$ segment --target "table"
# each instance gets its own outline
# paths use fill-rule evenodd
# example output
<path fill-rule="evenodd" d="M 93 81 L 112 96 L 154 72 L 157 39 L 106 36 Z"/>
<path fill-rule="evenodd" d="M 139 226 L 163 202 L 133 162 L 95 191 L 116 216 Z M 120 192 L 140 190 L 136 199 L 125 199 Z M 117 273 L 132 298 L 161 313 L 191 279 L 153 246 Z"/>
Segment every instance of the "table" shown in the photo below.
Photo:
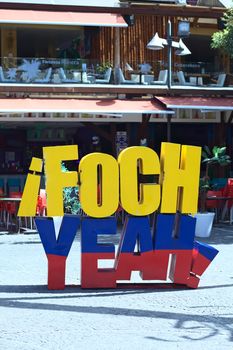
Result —
<path fill-rule="evenodd" d="M 204 84 L 202 83 L 199 84 L 200 79 L 202 82 L 202 80 L 203 78 L 207 79 L 207 78 L 209 79 L 210 78 L 210 74 L 204 73 L 189 73 L 187 74 L 186 75 L 186 76 L 192 78 L 196 78 L 196 83 L 197 87 L 198 85 L 202 86 Z M 201 78 L 202 78 L 201 80 L 200 78 Z"/>
<path fill-rule="evenodd" d="M 139 84 L 145 83 L 150 84 L 154 79 L 154 75 L 152 74 L 148 74 L 138 71 L 129 71 L 130 76 L 131 74 L 131 80 L 133 75 L 134 77 L 134 79 L 132 79 L 137 81 L 136 78 L 139 77 Z M 144 79 L 144 81 L 142 81 L 142 76 Z"/>

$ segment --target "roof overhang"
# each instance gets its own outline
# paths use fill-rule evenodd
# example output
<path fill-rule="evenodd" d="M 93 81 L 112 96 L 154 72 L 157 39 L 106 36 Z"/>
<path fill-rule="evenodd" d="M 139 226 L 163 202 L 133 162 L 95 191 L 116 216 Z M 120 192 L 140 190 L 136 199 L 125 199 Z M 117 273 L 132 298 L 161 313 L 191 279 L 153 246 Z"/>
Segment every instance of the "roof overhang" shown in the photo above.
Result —
<path fill-rule="evenodd" d="M 17 3 L 13 3 L 3 0 L 0 4 L 0 8 L 5 9 L 11 9 L 15 10 L 17 9 L 34 10 L 59 11 L 86 12 L 101 13 L 112 13 L 124 15 L 128 14 L 130 15 L 134 14 L 143 15 L 168 16 L 179 17 L 187 17 L 210 18 L 218 18 L 222 17 L 226 8 L 216 7 L 198 6 L 170 4 L 148 3 L 134 3 L 130 1 L 127 3 L 122 4 L 122 6 L 102 6 L 98 5 L 94 6 L 87 6 L 86 4 L 81 6 L 76 6 L 68 4 L 66 5 L 60 5 L 24 3 L 19 2 Z"/>
<path fill-rule="evenodd" d="M 202 111 L 233 111 L 233 100 L 232 98 L 216 97 L 170 97 L 164 96 L 162 97 L 156 96 L 157 100 L 161 102 L 164 106 L 164 107 L 174 109 L 199 109 Z"/>
<path fill-rule="evenodd" d="M 123 18 L 120 14 L 104 13 L 96 13 L 90 12 L 86 13 L 80 12 L 56 11 L 32 10 L 24 9 L 26 10 L 18 9 L 0 9 L 0 24 L 17 25 L 29 25 L 27 24 L 36 25 L 51 25 L 74 26 L 82 26 L 117 27 L 127 27 L 127 25 Z"/>
<path fill-rule="evenodd" d="M 100 100 L 92 99 L 44 99 L 35 98 L 33 99 L 28 98 L 22 99 L 13 98 L 9 99 L 3 98 L 0 101 L 0 114 L 8 114 L 41 113 L 74 113 L 107 114 L 122 114 L 120 113 L 128 114 L 136 113 L 139 114 L 174 114 L 174 111 L 167 108 L 157 100 L 130 100 L 104 99 Z"/>

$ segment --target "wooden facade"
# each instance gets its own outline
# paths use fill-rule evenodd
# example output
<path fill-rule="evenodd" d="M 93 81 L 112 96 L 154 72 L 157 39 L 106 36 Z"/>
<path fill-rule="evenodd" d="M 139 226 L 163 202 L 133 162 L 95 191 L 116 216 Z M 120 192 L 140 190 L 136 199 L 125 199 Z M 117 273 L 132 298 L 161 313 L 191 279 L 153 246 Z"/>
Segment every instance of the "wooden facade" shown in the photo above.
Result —
<path fill-rule="evenodd" d="M 120 28 L 120 59 L 121 67 L 123 67 L 127 61 L 133 67 L 138 64 L 145 62 L 153 63 L 153 70 L 157 71 L 159 61 L 165 62 L 167 61 L 166 50 L 153 51 L 146 48 L 146 45 L 157 32 L 161 38 L 166 38 L 166 28 L 168 17 L 162 17 L 151 15 L 135 15 L 134 21 L 134 25 L 130 26 L 127 28 Z M 101 28 L 99 32 L 99 40 L 92 43 L 93 50 L 92 51 L 92 59 L 99 59 L 100 62 L 114 62 L 114 48 L 115 42 L 114 40 L 116 28 Z M 172 18 L 171 20 L 174 33 L 177 31 L 177 18 Z M 181 61 L 180 60 L 179 56 L 174 55 L 173 63 Z M 99 57 L 95 56 L 99 53 Z"/>

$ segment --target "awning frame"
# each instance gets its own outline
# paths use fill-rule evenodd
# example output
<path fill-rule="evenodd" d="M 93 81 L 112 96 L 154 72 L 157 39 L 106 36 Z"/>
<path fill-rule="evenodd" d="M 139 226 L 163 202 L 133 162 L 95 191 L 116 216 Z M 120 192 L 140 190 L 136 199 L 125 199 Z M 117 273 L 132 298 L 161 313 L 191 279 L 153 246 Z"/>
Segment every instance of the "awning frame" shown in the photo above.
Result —
<path fill-rule="evenodd" d="M 56 114 L 73 113 L 97 115 L 116 114 L 114 115 L 123 114 L 174 114 L 174 111 L 166 108 L 158 101 L 154 99 L 146 100 L 131 100 L 123 99 L 125 100 L 115 99 L 70 99 L 72 98 L 65 99 L 59 98 L 55 99 L 43 98 L 0 98 L 0 115 L 9 114 L 45 113 Z M 0 120 L 2 120 L 1 115 Z"/>
<path fill-rule="evenodd" d="M 156 99 L 162 103 L 166 108 L 173 109 L 195 109 L 200 110 L 204 113 L 204 110 L 209 111 L 233 111 L 233 99 L 231 98 L 219 97 L 185 97 L 179 96 L 181 97 L 165 96 L 156 96 Z M 188 102 L 191 100 L 192 104 Z"/>
<path fill-rule="evenodd" d="M 36 10 L 8 9 L 1 9 L 0 5 L 0 24 L 17 25 L 29 25 L 64 26 L 83 26 L 106 27 L 127 27 L 128 25 L 120 14 L 105 13 L 81 12 L 55 11 Z"/>

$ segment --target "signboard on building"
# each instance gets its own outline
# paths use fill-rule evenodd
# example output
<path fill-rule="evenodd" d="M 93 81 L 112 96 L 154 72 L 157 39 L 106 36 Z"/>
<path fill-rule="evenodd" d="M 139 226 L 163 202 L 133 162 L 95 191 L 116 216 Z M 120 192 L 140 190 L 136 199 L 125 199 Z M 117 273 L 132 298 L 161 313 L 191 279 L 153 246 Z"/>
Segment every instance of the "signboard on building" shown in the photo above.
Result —
<path fill-rule="evenodd" d="M 127 148 L 128 144 L 127 135 L 127 131 L 117 131 L 116 134 L 116 153 L 118 156 L 120 152 L 126 148 Z"/>

